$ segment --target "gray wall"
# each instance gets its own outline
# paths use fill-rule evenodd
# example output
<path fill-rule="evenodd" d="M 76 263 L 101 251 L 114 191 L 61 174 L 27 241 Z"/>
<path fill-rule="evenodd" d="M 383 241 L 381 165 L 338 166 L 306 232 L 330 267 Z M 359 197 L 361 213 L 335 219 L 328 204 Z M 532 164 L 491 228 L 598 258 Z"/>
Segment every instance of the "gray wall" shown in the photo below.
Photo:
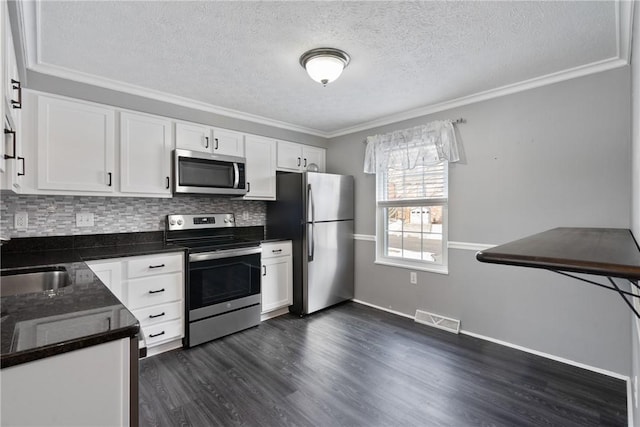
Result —
<path fill-rule="evenodd" d="M 634 18 L 632 54 L 632 107 L 631 111 L 632 123 L 632 191 L 631 195 L 632 205 L 632 219 L 631 223 L 632 231 L 637 241 L 640 241 L 640 8 L 637 4 L 634 10 Z M 632 341 L 633 345 L 631 373 L 632 377 L 632 384 L 637 383 L 640 372 L 640 319 L 634 319 L 632 322 Z M 635 399 L 633 409 L 634 421 L 634 425 L 640 426 L 640 410 L 635 404 Z M 635 307 L 640 308 L 640 304 L 637 303 Z"/>
<path fill-rule="evenodd" d="M 458 126 L 464 151 L 463 162 L 450 166 L 449 240 L 485 244 L 499 244 L 558 226 L 629 227 L 631 207 L 630 115 L 630 69 L 626 67 L 453 109 L 419 118 L 336 138 L 330 141 L 327 159 L 329 172 L 352 174 L 356 180 L 356 234 L 375 234 L 375 179 L 362 173 L 365 137 L 441 119 L 465 118 L 467 122 Z M 626 306 L 614 293 L 548 272 L 516 267 L 488 265 L 475 261 L 473 251 L 450 249 L 449 275 L 418 272 L 418 286 L 410 285 L 407 269 L 374 265 L 374 242 L 358 241 L 356 245 L 356 299 L 411 315 L 421 309 L 460 319 L 464 330 L 625 375 L 630 373 L 631 352 L 629 312 Z"/>
<path fill-rule="evenodd" d="M 109 105 L 157 115 L 219 127 L 279 139 L 307 144 L 325 148 L 327 139 L 307 134 L 274 127 L 244 120 L 237 119 L 199 110 L 176 105 L 143 97 L 115 91 L 35 72 L 28 70 L 26 88 Z"/>

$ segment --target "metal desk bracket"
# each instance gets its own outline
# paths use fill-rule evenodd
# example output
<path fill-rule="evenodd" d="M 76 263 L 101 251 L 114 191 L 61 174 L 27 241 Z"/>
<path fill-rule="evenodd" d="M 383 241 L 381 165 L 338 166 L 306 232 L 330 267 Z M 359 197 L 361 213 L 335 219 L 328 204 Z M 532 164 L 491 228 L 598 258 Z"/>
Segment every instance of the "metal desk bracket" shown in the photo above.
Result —
<path fill-rule="evenodd" d="M 633 305 L 632 301 L 631 301 L 626 297 L 629 296 L 632 298 L 640 298 L 640 296 L 627 291 L 622 290 L 615 282 L 612 277 L 606 276 L 608 280 L 612 286 L 608 286 L 594 281 L 576 276 L 575 275 L 556 270 L 549 269 L 549 271 L 594 285 L 617 292 L 633 312 L 638 319 L 640 319 L 640 315 Z M 630 284 L 634 287 L 640 291 L 640 287 L 636 281 L 629 279 L 627 279 Z"/>

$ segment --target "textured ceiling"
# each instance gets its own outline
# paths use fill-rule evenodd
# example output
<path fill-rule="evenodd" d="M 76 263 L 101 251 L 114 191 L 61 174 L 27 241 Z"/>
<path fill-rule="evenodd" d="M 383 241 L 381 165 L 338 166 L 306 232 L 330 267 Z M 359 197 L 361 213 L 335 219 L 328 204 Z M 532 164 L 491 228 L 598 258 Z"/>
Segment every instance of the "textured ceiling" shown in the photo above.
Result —
<path fill-rule="evenodd" d="M 477 2 L 273 2 L 221 1 L 205 2 L 168 1 L 148 2 L 111 1 L 42 1 L 39 12 L 40 38 L 38 45 L 39 62 L 248 113 L 330 133 L 376 119 L 611 58 L 617 55 L 616 7 L 613 1 Z M 341 48 L 351 54 L 352 62 L 338 80 L 324 88 L 311 80 L 297 62 L 305 50 L 325 46 Z"/>

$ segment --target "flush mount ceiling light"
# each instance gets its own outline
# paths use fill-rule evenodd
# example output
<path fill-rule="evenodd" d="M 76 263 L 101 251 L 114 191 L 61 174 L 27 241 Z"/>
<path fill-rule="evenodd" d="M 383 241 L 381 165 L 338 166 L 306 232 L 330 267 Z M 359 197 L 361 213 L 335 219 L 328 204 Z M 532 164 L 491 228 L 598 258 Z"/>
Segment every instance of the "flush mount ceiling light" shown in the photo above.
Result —
<path fill-rule="evenodd" d="M 338 78 L 349 63 L 350 59 L 349 55 L 345 52 L 341 50 L 333 48 L 317 48 L 305 52 L 300 58 L 300 65 L 305 68 L 309 76 L 314 80 L 320 83 L 324 86 Z"/>

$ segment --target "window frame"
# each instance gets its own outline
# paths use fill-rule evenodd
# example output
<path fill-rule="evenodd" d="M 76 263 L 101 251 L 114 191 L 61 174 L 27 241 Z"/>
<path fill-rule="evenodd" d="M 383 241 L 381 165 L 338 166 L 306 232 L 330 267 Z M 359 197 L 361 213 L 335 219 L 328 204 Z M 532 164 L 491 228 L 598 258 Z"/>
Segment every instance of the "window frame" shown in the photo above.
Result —
<path fill-rule="evenodd" d="M 384 265 L 408 269 L 424 271 L 442 274 L 448 274 L 448 199 L 449 171 L 448 162 L 444 161 L 444 180 L 446 187 L 447 198 L 404 199 L 387 202 L 382 202 L 378 200 L 381 188 L 385 185 L 386 173 L 376 173 L 376 234 L 375 238 L 376 244 L 375 264 Z M 386 223 L 386 217 L 384 209 L 391 207 L 423 207 L 442 206 L 442 258 L 441 263 L 385 255 L 387 248 Z"/>

